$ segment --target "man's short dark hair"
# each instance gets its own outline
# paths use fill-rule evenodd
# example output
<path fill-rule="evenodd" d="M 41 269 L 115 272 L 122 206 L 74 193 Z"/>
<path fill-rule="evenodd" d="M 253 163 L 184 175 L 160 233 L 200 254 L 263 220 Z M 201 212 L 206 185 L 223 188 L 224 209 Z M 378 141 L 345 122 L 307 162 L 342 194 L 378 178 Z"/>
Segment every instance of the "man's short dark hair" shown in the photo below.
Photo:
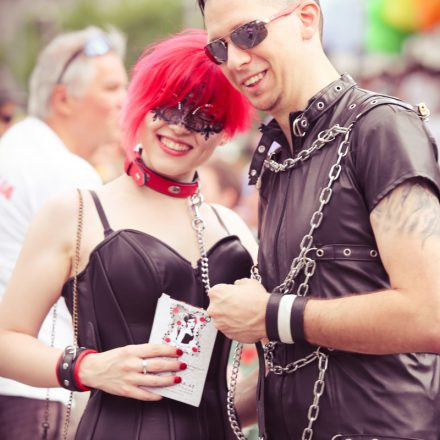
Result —
<path fill-rule="evenodd" d="M 322 41 L 323 33 L 323 16 L 320 4 L 320 0 L 314 0 L 318 5 L 320 8 L 320 37 Z M 203 16 L 204 16 L 204 11 L 207 0 L 197 0 L 198 2 L 199 7 Z"/>

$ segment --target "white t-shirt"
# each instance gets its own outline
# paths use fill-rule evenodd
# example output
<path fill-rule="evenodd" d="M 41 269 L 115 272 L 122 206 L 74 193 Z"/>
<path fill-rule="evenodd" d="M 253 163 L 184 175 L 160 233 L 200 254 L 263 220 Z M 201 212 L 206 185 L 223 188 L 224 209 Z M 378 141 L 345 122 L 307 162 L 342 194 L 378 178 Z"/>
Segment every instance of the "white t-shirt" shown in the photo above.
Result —
<path fill-rule="evenodd" d="M 10 128 L 0 139 L 0 300 L 4 293 L 6 285 L 10 277 L 18 256 L 28 228 L 36 213 L 49 198 L 58 193 L 77 188 L 95 188 L 101 184 L 100 177 L 91 165 L 80 157 L 71 153 L 52 129 L 41 120 L 33 117 L 28 117 Z M 57 302 L 57 315 L 54 346 L 60 348 L 72 344 L 73 337 L 71 319 L 63 298 Z M 46 398 L 46 389 L 31 387 L 12 380 L 0 378 L 0 395 L 10 395 L 41 399 Z M 52 310 L 46 318 L 39 333 L 39 339 L 50 346 L 52 331 Z M 50 389 L 50 399 L 67 403 L 69 392 L 60 388 Z"/>

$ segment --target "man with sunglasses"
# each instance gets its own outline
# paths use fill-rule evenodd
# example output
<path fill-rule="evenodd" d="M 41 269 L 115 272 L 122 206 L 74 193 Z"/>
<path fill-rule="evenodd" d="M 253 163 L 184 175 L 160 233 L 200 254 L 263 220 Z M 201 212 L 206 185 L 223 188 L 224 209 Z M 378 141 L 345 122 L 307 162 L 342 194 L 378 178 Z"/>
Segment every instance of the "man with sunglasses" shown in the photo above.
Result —
<path fill-rule="evenodd" d="M 250 180 L 260 188 L 259 230 L 260 246 L 258 265 L 260 280 L 241 280 L 232 285 L 219 285 L 211 288 L 209 312 L 225 335 L 243 342 L 259 342 L 260 376 L 258 387 L 258 419 L 261 437 L 272 440 L 303 439 L 324 440 L 440 439 L 440 357 L 434 353 L 440 353 L 440 207 L 440 173 L 435 161 L 435 146 L 422 121 L 429 113 L 423 104 L 416 108 L 398 100 L 359 89 L 349 74 L 339 75 L 323 51 L 320 35 L 321 15 L 318 0 L 199 0 L 208 32 L 207 55 L 258 110 L 267 111 L 274 119 L 261 129 L 263 135 L 251 163 Z"/>
<path fill-rule="evenodd" d="M 0 141 L 0 266 L 0 299 L 13 269 L 28 227 L 36 213 L 49 197 L 66 190 L 77 188 L 94 188 L 101 184 L 101 178 L 89 162 L 96 149 L 102 145 L 120 142 L 119 114 L 124 100 L 127 78 L 122 59 L 125 48 L 124 37 L 117 31 L 105 32 L 94 26 L 83 30 L 62 34 L 53 39 L 41 53 L 31 76 L 28 106 L 29 116 L 9 129 Z M 0 438 L 17 439 L 61 439 L 64 404 L 68 401 L 68 392 L 61 389 L 51 389 L 49 395 L 50 403 L 46 403 L 47 391 L 41 388 L 35 388 L 0 377 Z M 72 332 L 70 316 L 64 303 L 59 301 L 56 306 L 56 311 L 51 311 L 44 322 L 38 338 L 46 344 L 64 347 L 72 342 Z M 48 421 L 50 426 L 45 438 L 42 424 Z M 49 421 L 47 417 L 47 408 L 49 408 Z M 28 362 L 37 361 L 30 358 Z"/>

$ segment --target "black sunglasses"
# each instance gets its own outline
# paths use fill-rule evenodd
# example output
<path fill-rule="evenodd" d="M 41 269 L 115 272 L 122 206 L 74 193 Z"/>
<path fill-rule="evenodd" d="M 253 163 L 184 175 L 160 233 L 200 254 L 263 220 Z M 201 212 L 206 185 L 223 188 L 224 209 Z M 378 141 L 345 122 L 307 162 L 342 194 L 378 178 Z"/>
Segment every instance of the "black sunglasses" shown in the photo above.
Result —
<path fill-rule="evenodd" d="M 230 41 L 237 47 L 243 50 L 247 50 L 255 47 L 263 41 L 267 37 L 268 33 L 266 25 L 279 18 L 292 14 L 300 4 L 299 2 L 282 11 L 269 19 L 261 20 L 255 20 L 242 25 L 234 29 L 229 35 Z M 219 65 L 225 63 L 228 58 L 228 44 L 224 36 L 212 41 L 205 46 L 205 52 L 210 59 L 210 60 Z"/>
<path fill-rule="evenodd" d="M 77 50 L 70 56 L 64 65 L 57 79 L 56 84 L 61 84 L 64 75 L 68 68 L 76 58 L 82 54 L 88 57 L 93 57 L 97 56 L 104 55 L 109 52 L 113 49 L 108 38 L 104 35 L 98 35 L 93 36 L 89 39 Z"/>
<path fill-rule="evenodd" d="M 194 108 L 184 105 L 181 101 L 174 106 L 163 106 L 153 109 L 154 119 L 158 118 L 172 125 L 178 125 L 182 124 L 187 130 L 203 134 L 206 140 L 213 134 L 219 133 L 223 130 L 224 126 L 222 122 L 216 119 L 214 112 L 212 111 L 213 107 L 212 104 L 208 104 Z"/>

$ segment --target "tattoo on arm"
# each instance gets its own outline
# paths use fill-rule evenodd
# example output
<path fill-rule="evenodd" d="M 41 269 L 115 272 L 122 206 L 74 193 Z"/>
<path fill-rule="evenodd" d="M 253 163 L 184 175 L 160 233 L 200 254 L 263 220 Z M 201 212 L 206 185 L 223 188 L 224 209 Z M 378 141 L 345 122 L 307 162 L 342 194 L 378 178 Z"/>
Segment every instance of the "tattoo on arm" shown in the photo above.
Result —
<path fill-rule="evenodd" d="M 411 235 L 420 237 L 422 247 L 430 237 L 440 237 L 440 207 L 438 199 L 429 183 L 421 179 L 411 179 L 396 188 L 382 200 L 371 213 L 371 221 L 374 228 L 378 231 L 385 234 L 392 231 L 400 235 Z"/>

